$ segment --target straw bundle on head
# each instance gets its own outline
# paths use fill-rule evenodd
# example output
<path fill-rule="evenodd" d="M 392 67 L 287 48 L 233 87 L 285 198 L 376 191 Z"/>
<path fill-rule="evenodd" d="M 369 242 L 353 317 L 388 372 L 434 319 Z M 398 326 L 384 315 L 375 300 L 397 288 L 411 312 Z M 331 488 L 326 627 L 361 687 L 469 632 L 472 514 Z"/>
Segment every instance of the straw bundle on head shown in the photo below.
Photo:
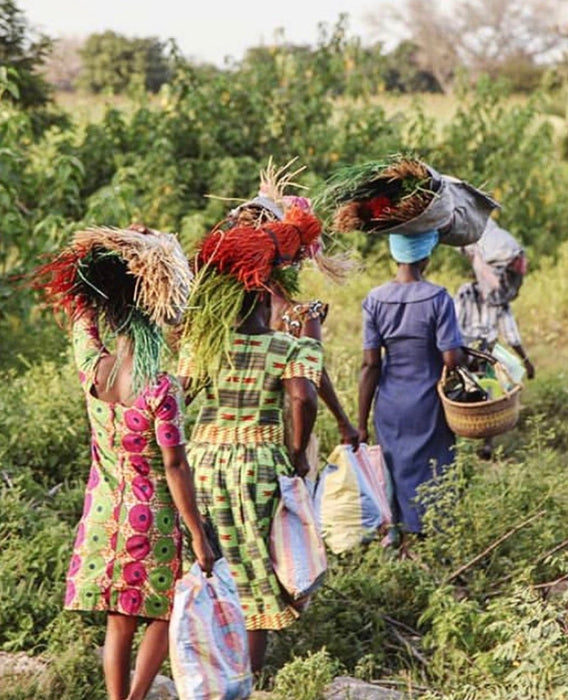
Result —
<path fill-rule="evenodd" d="M 303 196 L 285 194 L 290 188 L 307 189 L 294 179 L 306 168 L 291 169 L 298 158 L 293 159 L 279 169 L 270 157 L 267 166 L 260 173 L 260 184 L 258 196 L 242 203 L 230 212 L 224 226 L 243 228 L 259 228 L 270 222 L 278 222 L 290 217 L 289 211 L 294 209 L 313 214 L 311 199 Z M 323 253 L 323 244 L 320 236 L 304 249 L 304 257 L 313 261 L 320 272 L 336 283 L 342 283 L 354 268 L 352 261 L 345 255 L 328 256 Z"/>
<path fill-rule="evenodd" d="M 155 323 L 172 323 L 179 322 L 189 294 L 189 287 L 192 277 L 187 260 L 175 236 L 171 234 L 147 230 L 143 232 L 131 229 L 124 230 L 111 228 L 95 227 L 75 233 L 71 248 L 87 252 L 96 248 L 114 251 L 125 261 L 129 272 L 136 280 L 135 302 L 139 309 L 145 312 Z"/>
<path fill-rule="evenodd" d="M 414 219 L 426 209 L 435 195 L 432 180 L 426 165 L 417 159 L 396 156 L 384 162 L 374 162 L 343 168 L 328 181 L 326 188 L 316 201 L 316 205 L 333 213 L 332 230 L 342 233 L 358 230 L 366 232 L 380 232 Z"/>
<path fill-rule="evenodd" d="M 313 213 L 310 200 L 305 197 L 285 194 L 290 187 L 302 188 L 294 179 L 304 168 L 292 168 L 295 158 L 279 169 L 270 158 L 267 166 L 260 174 L 260 188 L 257 196 L 238 205 L 202 242 L 195 260 L 196 277 L 192 289 L 182 341 L 190 347 L 192 379 L 198 384 L 215 373 L 224 354 L 228 356 L 231 334 L 236 325 L 248 292 L 277 288 L 280 294 L 292 299 L 299 291 L 298 276 L 301 262 L 310 258 L 328 276 L 337 281 L 342 280 L 353 266 L 347 259 L 330 257 L 322 255 L 321 224 Z"/>
<path fill-rule="evenodd" d="M 77 232 L 70 245 L 51 261 L 34 271 L 31 286 L 42 291 L 44 296 L 55 310 L 63 310 L 71 319 L 91 309 L 113 334 L 127 335 L 133 344 L 134 356 L 134 389 L 139 390 L 156 376 L 159 370 L 160 351 L 165 342 L 158 324 L 179 322 L 186 305 L 192 276 L 186 259 L 175 237 L 139 227 L 139 230 L 127 229 L 93 228 Z"/>
<path fill-rule="evenodd" d="M 260 227 L 236 226 L 225 230 L 216 228 L 204 238 L 195 260 L 196 274 L 189 301 L 187 318 L 182 341 L 191 345 L 192 381 L 200 383 L 215 373 L 224 354 L 228 353 L 231 334 L 237 324 L 247 292 L 270 291 L 273 284 L 289 295 L 297 292 L 297 270 L 308 249 L 321 235 L 321 224 L 314 215 L 293 206 L 286 213 L 283 220 L 268 223 Z"/>

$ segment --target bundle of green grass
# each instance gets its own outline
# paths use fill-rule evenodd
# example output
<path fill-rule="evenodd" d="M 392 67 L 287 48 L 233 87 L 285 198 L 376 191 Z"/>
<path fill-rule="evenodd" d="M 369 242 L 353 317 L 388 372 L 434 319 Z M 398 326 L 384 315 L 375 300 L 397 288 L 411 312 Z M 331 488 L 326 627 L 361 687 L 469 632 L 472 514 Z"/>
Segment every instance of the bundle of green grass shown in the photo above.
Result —
<path fill-rule="evenodd" d="M 499 206 L 492 198 L 464 181 L 439 173 L 432 167 L 412 156 L 394 155 L 383 160 L 343 167 L 330 178 L 314 203 L 316 210 L 321 210 L 328 220 L 328 227 L 335 233 L 348 233 L 356 230 L 371 234 L 401 233 L 414 234 L 437 229 L 440 233 L 440 242 L 456 246 L 463 246 L 477 241 L 485 228 L 492 211 Z"/>

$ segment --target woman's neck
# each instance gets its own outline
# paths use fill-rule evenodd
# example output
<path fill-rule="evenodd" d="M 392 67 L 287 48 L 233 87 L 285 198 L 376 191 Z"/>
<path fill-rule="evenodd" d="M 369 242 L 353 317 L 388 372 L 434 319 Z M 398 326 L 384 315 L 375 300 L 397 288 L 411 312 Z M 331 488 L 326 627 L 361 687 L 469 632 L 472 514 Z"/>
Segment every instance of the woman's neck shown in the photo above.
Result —
<path fill-rule="evenodd" d="M 423 281 L 422 271 L 418 265 L 414 264 L 399 263 L 397 273 L 394 280 L 399 283 L 409 283 L 417 281 Z"/>
<path fill-rule="evenodd" d="M 239 323 L 237 327 L 237 331 L 243 334 L 250 335 L 257 335 L 270 332 L 271 330 L 269 324 L 269 312 L 265 306 L 257 305 L 250 314 Z"/>

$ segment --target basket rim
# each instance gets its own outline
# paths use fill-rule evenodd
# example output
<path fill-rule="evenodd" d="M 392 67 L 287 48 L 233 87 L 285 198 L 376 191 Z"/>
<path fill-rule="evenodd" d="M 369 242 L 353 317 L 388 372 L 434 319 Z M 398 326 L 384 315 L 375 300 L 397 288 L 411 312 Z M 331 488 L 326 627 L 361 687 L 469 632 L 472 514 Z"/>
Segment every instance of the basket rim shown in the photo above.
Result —
<path fill-rule="evenodd" d="M 517 383 L 510 392 L 506 393 L 498 398 L 485 401 L 473 402 L 458 402 L 450 399 L 444 394 L 442 383 L 442 379 L 440 379 L 437 384 L 437 389 L 441 400 L 448 405 L 462 408 L 466 406 L 471 407 L 481 407 L 491 405 L 495 405 L 501 402 L 508 401 L 524 389 L 523 383 Z"/>

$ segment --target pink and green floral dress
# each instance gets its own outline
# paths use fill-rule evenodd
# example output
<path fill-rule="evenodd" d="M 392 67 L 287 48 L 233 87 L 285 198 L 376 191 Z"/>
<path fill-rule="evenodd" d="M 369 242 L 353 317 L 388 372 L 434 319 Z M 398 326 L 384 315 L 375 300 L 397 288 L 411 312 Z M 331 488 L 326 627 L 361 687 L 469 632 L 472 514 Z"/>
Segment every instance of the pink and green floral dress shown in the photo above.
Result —
<path fill-rule="evenodd" d="M 100 341 L 98 329 L 92 317 L 84 315 L 74 323 L 73 336 L 74 353 L 86 399 L 91 431 L 91 464 L 82 513 L 67 577 L 65 608 L 69 610 L 102 610 L 148 618 L 169 619 L 172 605 L 175 581 L 181 574 L 181 534 L 178 515 L 167 485 L 160 446 L 173 447 L 184 443 L 181 387 L 175 378 L 165 373 L 158 376 L 155 384 L 146 386 L 131 406 L 101 401 L 93 395 L 94 374 L 99 359 L 108 353 Z"/>

